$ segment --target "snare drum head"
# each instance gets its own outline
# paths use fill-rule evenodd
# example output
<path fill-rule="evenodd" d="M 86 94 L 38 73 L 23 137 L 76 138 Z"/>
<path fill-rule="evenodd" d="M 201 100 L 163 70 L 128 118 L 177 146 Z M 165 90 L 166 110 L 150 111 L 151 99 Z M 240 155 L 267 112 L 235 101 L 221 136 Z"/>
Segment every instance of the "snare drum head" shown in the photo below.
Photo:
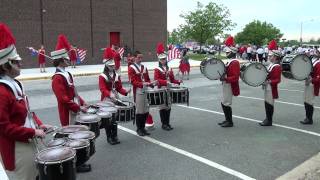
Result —
<path fill-rule="evenodd" d="M 102 107 L 114 107 L 115 106 L 114 103 L 113 103 L 109 101 L 104 101 L 96 103 L 97 106 Z"/>
<path fill-rule="evenodd" d="M 222 60 L 214 58 L 206 60 L 205 65 L 204 63 L 203 73 L 208 79 L 212 80 L 216 80 L 220 79 L 221 75 L 225 73 L 225 65 Z"/>
<path fill-rule="evenodd" d="M 36 161 L 40 163 L 61 162 L 59 161 L 63 162 L 75 156 L 76 152 L 76 151 L 69 147 L 54 147 L 56 148 L 51 148 L 45 149 L 39 152 L 36 157 Z"/>
<path fill-rule="evenodd" d="M 65 126 L 59 129 L 58 132 L 60 132 L 64 134 L 68 134 L 79 131 L 87 131 L 90 129 L 86 126 L 82 125 L 67 125 L 69 126 Z"/>
<path fill-rule="evenodd" d="M 292 59 L 291 66 L 291 72 L 294 78 L 294 79 L 299 80 L 304 80 L 309 76 L 312 71 L 312 63 L 309 57 L 303 54 L 301 54 L 296 56 Z"/>
<path fill-rule="evenodd" d="M 108 112 L 114 114 L 112 113 L 117 113 L 117 108 L 115 107 L 101 107 L 99 110 L 103 112 Z"/>
<path fill-rule="evenodd" d="M 82 148 L 84 147 L 88 147 L 90 144 L 88 140 L 82 139 L 79 139 L 75 140 L 70 140 L 65 143 L 65 146 L 70 147 L 76 149 Z"/>
<path fill-rule="evenodd" d="M 268 73 L 267 69 L 266 68 L 263 64 L 259 63 L 255 62 L 257 63 L 248 63 L 244 64 L 241 68 L 241 79 L 247 84 L 255 87 L 260 85 L 264 83 L 267 77 Z"/>
<path fill-rule="evenodd" d="M 106 111 L 100 111 L 102 110 L 99 111 L 96 113 L 99 117 L 104 118 L 108 118 L 112 117 L 112 114 L 111 113 Z"/>
<path fill-rule="evenodd" d="M 95 114 L 81 114 L 77 116 L 77 120 L 76 121 L 81 123 L 82 122 L 99 122 L 100 120 L 99 116 Z"/>
<path fill-rule="evenodd" d="M 47 143 L 47 147 L 51 147 L 62 146 L 66 143 L 66 140 L 62 138 L 58 138 L 60 139 L 55 139 L 51 140 Z"/>
<path fill-rule="evenodd" d="M 71 139 L 94 139 L 95 137 L 95 133 L 90 131 L 78 131 L 80 132 L 75 132 L 69 135 L 68 138 Z"/>

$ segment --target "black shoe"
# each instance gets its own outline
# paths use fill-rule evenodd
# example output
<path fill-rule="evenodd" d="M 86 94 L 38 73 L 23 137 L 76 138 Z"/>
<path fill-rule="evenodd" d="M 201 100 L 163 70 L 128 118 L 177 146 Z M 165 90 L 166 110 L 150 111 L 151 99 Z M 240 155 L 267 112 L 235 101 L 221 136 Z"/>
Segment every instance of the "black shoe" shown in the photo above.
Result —
<path fill-rule="evenodd" d="M 142 129 L 142 130 L 145 136 L 146 135 L 150 135 L 151 134 L 147 132 L 146 129 Z"/>
<path fill-rule="evenodd" d="M 112 138 L 113 144 L 111 145 L 120 144 L 120 142 L 117 137 L 113 137 L 115 138 Z"/>
<path fill-rule="evenodd" d="M 163 131 L 164 130 L 169 131 L 171 130 L 169 126 L 165 124 L 163 125 L 162 126 Z"/>
<path fill-rule="evenodd" d="M 139 136 L 145 136 L 145 135 L 142 129 L 139 129 L 136 131 Z"/>
<path fill-rule="evenodd" d="M 170 130 L 171 130 L 175 129 L 169 124 L 166 126 L 168 126 Z"/>
<path fill-rule="evenodd" d="M 218 125 L 220 125 L 220 126 L 226 123 L 228 121 L 222 121 L 224 122 L 219 122 Z"/>
<path fill-rule="evenodd" d="M 91 171 L 91 165 L 89 164 L 83 164 L 81 165 L 76 167 L 76 171 L 81 173 L 82 172 L 87 172 Z"/>
<path fill-rule="evenodd" d="M 306 119 L 303 120 L 305 121 L 300 121 L 301 124 L 308 125 L 312 125 L 313 123 L 313 121 L 308 119 L 307 117 Z"/>
<path fill-rule="evenodd" d="M 272 121 L 270 121 L 267 119 L 263 120 L 265 121 L 259 123 L 260 126 L 272 126 Z"/>
<path fill-rule="evenodd" d="M 233 127 L 233 123 L 228 121 L 227 122 L 221 125 L 221 127 Z"/>

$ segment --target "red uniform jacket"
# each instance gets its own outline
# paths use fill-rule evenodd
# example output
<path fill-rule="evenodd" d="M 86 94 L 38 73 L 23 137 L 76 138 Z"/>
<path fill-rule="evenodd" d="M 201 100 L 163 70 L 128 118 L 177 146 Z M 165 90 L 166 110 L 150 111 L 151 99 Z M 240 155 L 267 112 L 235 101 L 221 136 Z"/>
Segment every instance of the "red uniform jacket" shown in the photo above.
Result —
<path fill-rule="evenodd" d="M 12 171 L 15 169 L 15 141 L 23 142 L 28 143 L 28 140 L 32 138 L 35 134 L 35 130 L 31 128 L 24 127 L 25 122 L 27 115 L 27 109 L 26 104 L 24 99 L 18 100 L 14 94 L 10 87 L 0 82 L 0 143 L 0 149 L 2 160 L 4 164 L 4 168 L 7 170 Z M 41 125 L 42 124 L 39 118 L 35 118 L 36 124 Z"/>
<path fill-rule="evenodd" d="M 75 62 L 76 62 L 77 58 L 77 54 L 75 49 L 71 49 L 71 51 L 69 53 L 70 61 Z"/>
<path fill-rule="evenodd" d="M 239 83 L 240 73 L 240 64 L 238 60 L 234 59 L 230 61 L 226 67 L 226 75 L 227 75 L 225 79 L 226 83 L 230 83 L 231 84 L 232 92 L 234 96 L 238 96 L 240 93 Z"/>
<path fill-rule="evenodd" d="M 138 69 L 138 65 L 134 63 L 134 64 L 131 65 L 128 70 L 129 76 L 131 80 L 131 83 L 133 87 L 134 101 L 135 99 L 136 89 L 139 88 L 143 88 L 143 82 L 151 82 L 149 76 L 147 68 L 143 65 L 141 63 L 141 67 L 139 68 Z"/>
<path fill-rule="evenodd" d="M 44 49 L 40 49 L 39 51 L 38 60 L 39 64 L 41 64 L 45 63 L 45 58 L 44 53 L 45 55 L 45 50 Z"/>
<path fill-rule="evenodd" d="M 126 96 L 127 95 L 127 91 L 122 87 L 122 83 L 119 75 L 115 73 L 114 73 L 113 77 L 110 77 L 113 79 L 111 79 L 103 73 L 99 77 L 99 87 L 101 94 L 101 101 L 103 101 L 106 97 L 110 97 L 111 94 L 113 83 L 114 85 L 115 90 L 121 94 Z"/>
<path fill-rule="evenodd" d="M 311 79 L 313 86 L 314 84 L 314 94 L 315 96 L 319 96 L 320 80 L 320 60 L 316 60 L 318 61 L 313 62 L 313 70 L 311 74 L 312 80 Z"/>
<path fill-rule="evenodd" d="M 158 87 L 167 86 L 167 82 L 168 82 L 167 80 L 169 79 L 171 83 L 178 84 L 180 84 L 180 81 L 176 80 L 174 77 L 174 75 L 172 69 L 168 70 L 168 71 L 165 69 L 161 67 L 158 67 L 154 69 L 154 80 L 158 80 Z"/>
<path fill-rule="evenodd" d="M 114 55 L 113 59 L 114 57 L 115 66 L 115 70 L 118 70 L 120 67 L 121 57 L 119 53 L 120 52 L 116 52 L 115 50 Z"/>
<path fill-rule="evenodd" d="M 278 97 L 278 88 L 277 90 L 278 85 L 281 81 L 281 66 L 278 64 L 274 64 L 268 68 L 269 73 L 267 79 L 268 80 L 270 80 L 270 84 L 271 86 L 273 99 L 277 99 Z"/>
<path fill-rule="evenodd" d="M 70 73 L 69 72 L 69 76 L 70 78 L 68 82 L 64 75 L 59 74 L 55 74 L 52 78 L 52 88 L 55 95 L 57 99 L 58 105 L 59 114 L 61 125 L 64 126 L 69 125 L 69 111 L 78 112 L 80 109 L 80 105 L 83 105 L 84 103 L 83 99 L 79 96 L 80 104 L 79 106 L 76 102 L 74 102 L 75 95 L 76 96 L 75 92 L 75 88 L 73 83 L 73 79 Z"/>

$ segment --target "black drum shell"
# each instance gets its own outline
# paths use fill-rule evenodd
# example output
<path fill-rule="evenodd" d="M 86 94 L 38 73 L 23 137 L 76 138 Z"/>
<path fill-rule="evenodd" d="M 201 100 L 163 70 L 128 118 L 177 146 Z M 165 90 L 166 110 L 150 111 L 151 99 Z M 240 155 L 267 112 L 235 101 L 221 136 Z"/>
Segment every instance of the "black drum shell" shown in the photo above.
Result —
<path fill-rule="evenodd" d="M 37 167 L 39 172 L 39 176 L 40 180 L 76 180 L 76 174 L 75 163 L 75 159 L 70 159 L 72 160 L 66 161 L 61 163 L 61 165 L 58 161 L 57 164 L 44 164 L 36 163 L 36 167 Z M 61 174 L 61 166 L 63 170 Z"/>
<path fill-rule="evenodd" d="M 89 131 L 79 131 L 81 132 L 76 132 L 72 134 L 71 134 L 67 137 L 69 137 L 69 139 L 79 140 L 77 139 L 82 139 L 89 140 L 90 144 L 90 156 L 91 156 L 96 152 L 95 147 L 95 134 L 93 132 Z M 78 137 L 76 136 L 80 133 L 82 133 L 88 135 L 87 137 Z M 93 134 L 93 135 L 91 134 L 92 132 Z"/>
<path fill-rule="evenodd" d="M 87 140 L 71 140 L 65 144 L 65 146 L 72 148 L 76 151 L 76 166 L 82 165 L 83 164 L 89 160 L 90 156 L 90 142 Z M 73 147 L 69 145 L 69 142 L 72 141 L 86 141 L 87 145 L 80 147 Z"/>

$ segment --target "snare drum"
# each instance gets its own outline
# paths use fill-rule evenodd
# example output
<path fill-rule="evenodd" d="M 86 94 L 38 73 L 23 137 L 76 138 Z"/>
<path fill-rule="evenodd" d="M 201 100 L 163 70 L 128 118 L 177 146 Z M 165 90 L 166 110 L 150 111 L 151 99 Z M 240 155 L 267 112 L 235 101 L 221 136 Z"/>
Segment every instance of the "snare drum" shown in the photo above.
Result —
<path fill-rule="evenodd" d="M 135 104 L 131 102 L 127 101 L 124 101 L 124 106 L 117 106 L 115 107 L 119 110 L 118 111 L 116 118 L 116 121 L 125 122 L 127 122 L 135 120 Z"/>
<path fill-rule="evenodd" d="M 161 108 L 162 107 L 166 107 L 168 103 L 167 99 L 168 101 L 167 93 L 166 89 L 162 88 L 163 89 L 156 89 L 148 88 L 145 92 L 147 96 L 148 103 L 150 108 L 157 107 Z"/>
<path fill-rule="evenodd" d="M 266 81 L 268 74 L 267 68 L 262 64 L 257 62 L 249 62 L 242 65 L 240 70 L 241 74 L 240 76 L 243 82 L 250 86 L 256 87 L 261 85 Z"/>
<path fill-rule="evenodd" d="M 116 121 L 117 117 L 118 110 L 117 107 L 104 107 L 100 108 L 100 111 L 107 112 L 108 112 L 112 115 L 111 119 L 112 121 Z"/>
<path fill-rule="evenodd" d="M 90 156 L 92 156 L 95 152 L 95 133 L 90 131 L 78 131 L 80 132 L 75 132 L 69 135 L 68 138 L 72 140 L 78 140 L 80 139 L 89 140 L 90 144 Z"/>
<path fill-rule="evenodd" d="M 82 125 L 67 125 L 69 126 L 65 126 L 58 129 L 54 137 L 57 138 L 61 138 L 68 137 L 68 135 L 78 131 L 87 131 L 90 129 L 86 126 Z"/>
<path fill-rule="evenodd" d="M 99 107 L 114 107 L 115 105 L 113 102 L 109 101 L 102 101 L 95 104 Z"/>
<path fill-rule="evenodd" d="M 41 151 L 36 155 L 36 159 L 35 160 L 37 168 L 39 172 L 39 179 L 42 180 L 58 180 L 56 179 L 65 180 L 75 180 L 76 178 L 75 159 L 76 155 L 76 151 L 71 148 L 67 147 L 54 147 L 56 148 L 51 148 L 45 149 Z"/>
<path fill-rule="evenodd" d="M 101 119 L 98 115 L 94 114 L 81 114 L 77 116 L 76 120 L 76 124 L 79 124 L 88 126 L 90 131 L 94 132 L 96 138 L 99 137 L 100 133 L 100 129 Z"/>
<path fill-rule="evenodd" d="M 90 144 L 88 140 L 79 139 L 77 140 L 70 140 L 65 143 L 65 146 L 74 149 L 76 152 L 76 166 L 79 166 L 83 164 L 87 161 L 89 160 L 90 156 Z"/>
<path fill-rule="evenodd" d="M 296 55 L 288 55 L 283 58 L 281 62 L 282 71 L 282 75 L 287 78 L 292 79 L 294 79 L 300 81 L 307 79 L 310 74 L 312 71 L 312 62 L 309 57 L 304 54 L 300 54 Z"/>
<path fill-rule="evenodd" d="M 46 146 L 49 147 L 53 147 L 64 146 L 67 141 L 67 140 L 63 138 L 58 138 L 60 139 L 53 139 L 48 142 Z"/>
<path fill-rule="evenodd" d="M 225 65 L 222 60 L 215 58 L 211 58 L 203 61 L 202 62 L 202 69 L 200 65 L 200 69 L 201 71 L 204 76 L 211 80 L 219 80 L 221 76 L 225 73 Z"/>
<path fill-rule="evenodd" d="M 187 104 L 189 107 L 189 89 L 186 87 L 176 86 L 178 87 L 170 87 L 168 90 L 169 96 L 170 94 L 171 103 L 174 104 Z"/>

